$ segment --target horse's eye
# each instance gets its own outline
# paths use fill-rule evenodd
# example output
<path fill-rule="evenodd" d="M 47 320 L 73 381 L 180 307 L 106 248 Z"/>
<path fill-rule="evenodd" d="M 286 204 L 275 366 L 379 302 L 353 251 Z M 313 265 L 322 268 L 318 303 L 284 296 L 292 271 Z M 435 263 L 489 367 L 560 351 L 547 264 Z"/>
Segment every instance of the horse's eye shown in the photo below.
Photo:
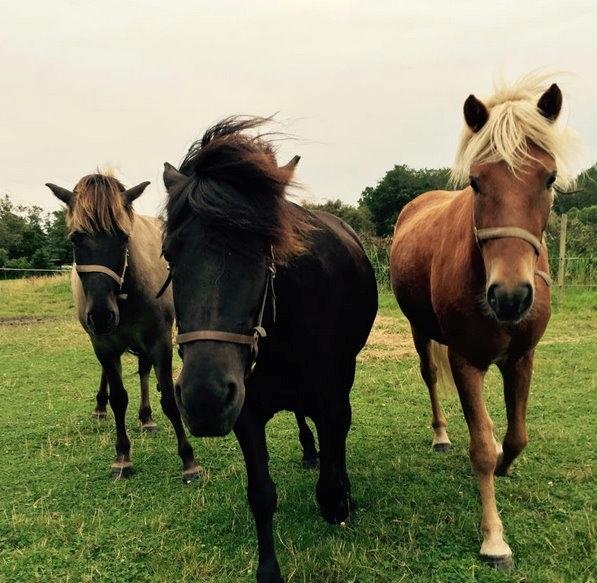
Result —
<path fill-rule="evenodd" d="M 546 182 L 546 188 L 549 189 L 552 187 L 556 180 L 556 173 L 554 172 L 547 177 Z"/>
<path fill-rule="evenodd" d="M 480 194 L 480 188 L 479 183 L 477 177 L 471 176 L 470 179 L 470 185 L 476 194 Z"/>

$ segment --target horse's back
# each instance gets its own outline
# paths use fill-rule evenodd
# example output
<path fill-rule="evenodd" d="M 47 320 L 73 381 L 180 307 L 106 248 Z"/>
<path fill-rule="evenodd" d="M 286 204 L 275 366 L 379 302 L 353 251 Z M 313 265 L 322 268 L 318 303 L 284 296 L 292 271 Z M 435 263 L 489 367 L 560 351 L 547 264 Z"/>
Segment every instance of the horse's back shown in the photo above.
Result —
<path fill-rule="evenodd" d="M 336 354 L 346 353 L 354 357 L 366 342 L 377 308 L 377 289 L 373 269 L 356 234 L 344 221 L 328 213 L 305 211 L 311 218 L 314 229 L 309 235 L 309 248 L 307 252 L 295 258 L 280 272 L 277 282 L 279 301 L 287 306 L 281 308 L 289 314 L 289 332 L 297 338 L 297 347 L 301 345 L 300 353 L 333 359 Z"/>

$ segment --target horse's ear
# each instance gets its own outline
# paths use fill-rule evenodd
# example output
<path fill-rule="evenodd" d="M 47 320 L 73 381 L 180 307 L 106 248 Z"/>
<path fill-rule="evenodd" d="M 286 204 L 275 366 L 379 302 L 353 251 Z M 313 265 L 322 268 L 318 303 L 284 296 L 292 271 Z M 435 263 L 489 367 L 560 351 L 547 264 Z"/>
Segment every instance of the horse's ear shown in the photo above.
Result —
<path fill-rule="evenodd" d="M 485 105 L 473 95 L 471 94 L 466 100 L 463 108 L 465 120 L 469 128 L 475 133 L 479 131 L 486 123 L 489 117 L 489 113 Z"/>
<path fill-rule="evenodd" d="M 301 158 L 301 156 L 300 155 L 296 155 L 285 165 L 280 168 L 286 169 L 290 171 L 294 171 L 299 162 Z"/>
<path fill-rule="evenodd" d="M 46 183 L 46 185 L 53 193 L 56 197 L 70 207 L 70 205 L 74 197 L 74 193 L 64 188 L 51 183 Z"/>
<path fill-rule="evenodd" d="M 187 185 L 191 179 L 177 170 L 174 166 L 173 166 L 167 162 L 164 165 L 163 179 L 167 191 L 170 196 L 174 195 L 182 191 Z"/>
<path fill-rule="evenodd" d="M 546 118 L 551 121 L 555 121 L 559 115 L 561 110 L 563 100 L 561 91 L 557 84 L 553 83 L 545 92 L 538 101 L 537 106 L 540 113 Z"/>
<path fill-rule="evenodd" d="M 125 200 L 126 206 L 130 205 L 143 193 L 145 189 L 150 183 L 149 181 L 145 181 L 138 185 L 124 191 L 122 194 Z"/>
<path fill-rule="evenodd" d="M 280 170 L 285 171 L 287 175 L 287 179 L 289 182 L 292 178 L 295 170 L 301 158 L 299 155 L 295 155 L 286 165 L 280 167 Z"/>

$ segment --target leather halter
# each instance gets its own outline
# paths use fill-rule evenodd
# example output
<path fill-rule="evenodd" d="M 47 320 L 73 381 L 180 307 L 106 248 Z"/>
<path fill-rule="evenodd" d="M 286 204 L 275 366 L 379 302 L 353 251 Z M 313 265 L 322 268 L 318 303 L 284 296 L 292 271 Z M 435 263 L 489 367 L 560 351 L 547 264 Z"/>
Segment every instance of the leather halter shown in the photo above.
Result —
<path fill-rule="evenodd" d="M 275 294 L 274 281 L 276 274 L 275 264 L 272 252 L 272 258 L 270 263 L 267 267 L 268 272 L 264 290 L 260 309 L 256 323 L 251 334 L 243 334 L 225 331 L 213 330 L 199 330 L 182 333 L 176 336 L 176 342 L 180 345 L 187 343 L 198 341 L 217 341 L 250 346 L 251 350 L 251 360 L 246 377 L 252 373 L 256 365 L 258 353 L 258 345 L 259 339 L 267 336 L 266 330 L 263 327 L 263 320 L 268 297 L 271 295 L 273 315 L 273 320 L 275 323 L 276 315 L 276 298 Z"/>
<path fill-rule="evenodd" d="M 521 239 L 529 243 L 534 249 L 537 255 L 540 255 L 542 247 L 542 241 L 528 231 L 522 228 L 514 226 L 494 227 L 479 229 L 473 223 L 473 230 L 478 247 L 481 249 L 480 241 L 499 238 L 516 238 Z M 547 272 L 540 270 L 535 270 L 535 274 L 544 280 L 548 287 L 551 286 L 552 280 Z"/>
<path fill-rule="evenodd" d="M 82 264 L 84 265 L 75 264 L 75 268 L 78 273 L 101 273 L 110 277 L 118 284 L 119 288 L 117 296 L 118 299 L 126 300 L 129 294 L 122 293 L 122 289 L 126 272 L 128 267 L 128 245 L 125 250 L 123 269 L 121 275 L 119 275 L 111 269 L 105 266 L 97 264 Z"/>

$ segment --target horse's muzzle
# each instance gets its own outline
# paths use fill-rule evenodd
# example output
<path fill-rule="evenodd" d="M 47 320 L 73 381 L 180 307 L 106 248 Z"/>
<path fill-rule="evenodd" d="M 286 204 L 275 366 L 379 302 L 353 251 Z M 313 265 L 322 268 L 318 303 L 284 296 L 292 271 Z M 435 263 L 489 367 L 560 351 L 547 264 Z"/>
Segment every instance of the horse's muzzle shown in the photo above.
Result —
<path fill-rule="evenodd" d="M 118 313 L 112 310 L 101 310 L 103 311 L 95 310 L 88 312 L 86 319 L 87 327 L 92 334 L 96 336 L 108 335 L 114 332 L 119 322 L 119 317 Z"/>
<path fill-rule="evenodd" d="M 198 382 L 191 385 L 176 383 L 175 388 L 175 395 L 177 404 L 184 421 L 192 435 L 204 437 L 211 436 L 224 436 L 232 430 L 242 408 L 244 391 L 233 379 L 227 379 L 223 382 L 216 383 L 210 382 Z"/>
<path fill-rule="evenodd" d="M 528 283 L 523 283 L 511 288 L 498 284 L 491 284 L 487 290 L 487 302 L 498 321 L 503 322 L 517 322 L 523 319 L 531 308 L 533 301 L 533 287 Z"/>

